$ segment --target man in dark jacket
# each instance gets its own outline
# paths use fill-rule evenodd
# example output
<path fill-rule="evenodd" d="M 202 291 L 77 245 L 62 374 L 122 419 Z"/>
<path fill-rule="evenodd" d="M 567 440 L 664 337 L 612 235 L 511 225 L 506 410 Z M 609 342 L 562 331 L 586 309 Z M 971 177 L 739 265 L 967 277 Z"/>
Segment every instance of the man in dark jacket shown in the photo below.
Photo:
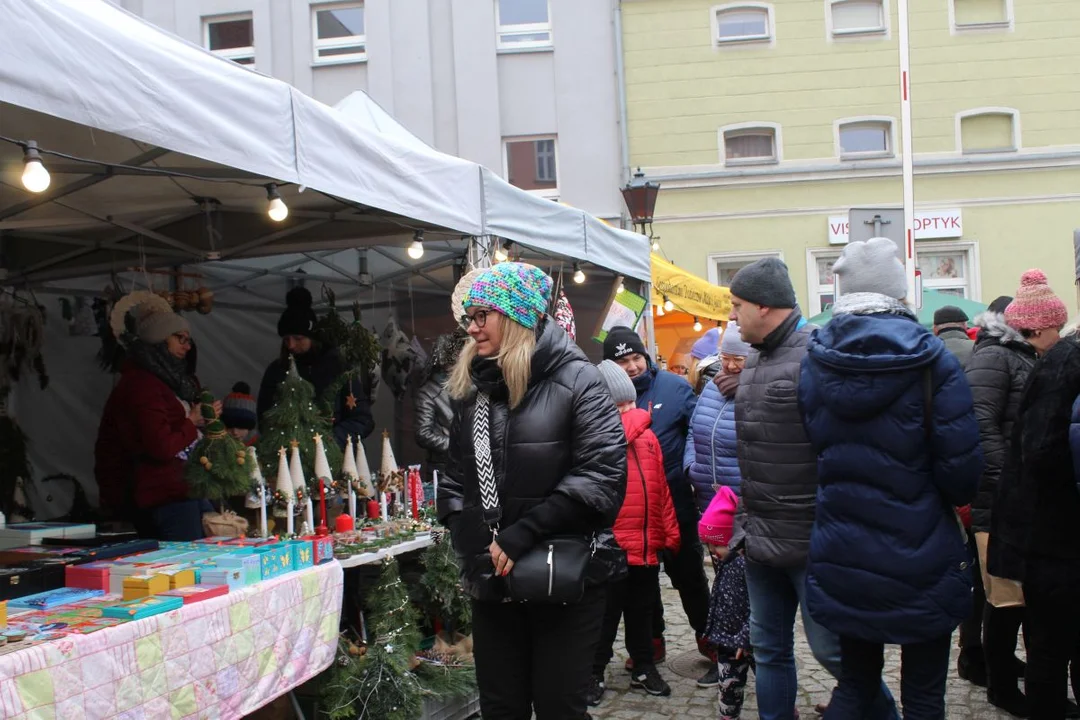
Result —
<path fill-rule="evenodd" d="M 278 321 L 278 332 L 282 340 L 282 355 L 269 365 L 263 376 L 258 397 L 257 410 L 260 422 L 267 411 L 273 407 L 277 388 L 287 378 L 289 354 L 294 356 L 299 375 L 314 385 L 316 398 L 329 404 L 334 416 L 334 438 L 343 449 L 348 435 L 367 437 L 373 429 L 374 423 L 369 400 L 362 391 L 358 380 L 346 380 L 343 387 L 331 397 L 326 397 L 340 381 L 345 370 L 342 364 L 337 348 L 323 346 L 315 337 L 316 316 L 312 307 L 312 296 L 306 288 L 296 286 L 286 296 L 287 307 Z"/>
<path fill-rule="evenodd" d="M 814 521 L 817 489 L 817 456 L 806 435 L 797 399 L 801 362 L 806 353 L 809 332 L 798 308 L 786 265 L 777 258 L 763 258 L 741 269 L 732 280 L 732 319 L 738 323 L 742 339 L 755 349 L 747 359 L 736 395 L 736 424 L 742 491 L 730 548 L 743 551 L 747 559 L 747 583 L 751 606 L 751 641 L 755 650 L 757 693 L 762 720 L 791 720 L 795 701 L 794 625 L 796 612 L 801 609 L 806 635 L 815 658 L 837 678 L 840 674 L 839 638 L 812 620 L 805 607 L 805 584 L 809 542 Z M 885 690 L 872 718 L 894 717 L 892 698 Z"/>
<path fill-rule="evenodd" d="M 703 563 L 703 548 L 698 537 L 697 524 L 699 518 L 690 484 L 682 465 L 689 424 L 696 402 L 694 391 L 685 379 L 656 367 L 640 337 L 630 327 L 616 326 L 610 330 L 604 341 L 604 359 L 612 359 L 626 371 L 637 391 L 637 407 L 651 412 L 652 428 L 661 445 L 666 476 L 680 527 L 681 545 L 678 553 L 668 554 L 664 563 L 665 570 L 679 592 L 684 611 L 699 640 L 699 650 L 708 657 L 708 651 L 702 639 L 707 621 L 709 598 L 709 589 Z M 657 658 L 662 659 L 664 651 L 662 602 L 655 605 L 661 610 L 654 615 L 654 642 L 657 646 Z"/>
<path fill-rule="evenodd" d="M 1023 665 L 1015 656 L 1018 633 L 1025 611 L 999 592 L 991 603 L 987 603 L 987 594 L 994 586 L 994 579 L 986 577 L 985 554 L 994 498 L 1026 380 L 1036 358 L 1035 350 L 1019 331 L 1007 325 L 1003 312 L 1013 298 L 1004 295 L 996 299 L 985 312 L 976 317 L 974 323 L 978 333 L 972 354 L 966 366 L 966 376 L 972 391 L 985 463 L 978 494 L 972 505 L 972 534 L 976 544 L 973 613 L 960 627 L 961 652 L 958 661 L 958 676 L 980 685 L 987 685 L 990 702 L 1006 709 L 1023 710 L 1024 703 L 1015 679 L 1023 673 Z"/>
<path fill-rule="evenodd" d="M 932 330 L 943 342 L 948 350 L 957 358 L 962 368 L 966 367 L 967 362 L 971 355 L 975 341 L 968 337 L 967 330 L 968 316 L 963 310 L 955 306 L 945 306 L 934 312 Z"/>

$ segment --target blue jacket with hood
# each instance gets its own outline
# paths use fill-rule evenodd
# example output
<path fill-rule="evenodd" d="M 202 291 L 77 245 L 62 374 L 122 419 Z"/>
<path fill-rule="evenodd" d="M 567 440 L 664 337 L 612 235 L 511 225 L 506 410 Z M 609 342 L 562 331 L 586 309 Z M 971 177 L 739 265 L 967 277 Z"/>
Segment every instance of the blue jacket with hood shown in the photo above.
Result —
<path fill-rule="evenodd" d="M 683 468 L 685 445 L 689 424 L 696 402 L 696 398 L 690 385 L 684 378 L 669 372 L 657 369 L 649 357 L 647 371 L 632 379 L 637 393 L 637 407 L 651 412 L 653 431 L 661 445 L 665 470 L 674 505 L 681 525 L 694 524 L 695 528 L 698 516 L 691 489 Z"/>
<path fill-rule="evenodd" d="M 740 495 L 741 477 L 738 464 L 735 418 L 735 397 L 726 398 L 715 383 L 706 381 L 690 421 L 691 426 L 687 437 L 683 464 L 690 481 L 699 513 L 704 513 L 719 486 L 727 486 Z"/>
<path fill-rule="evenodd" d="M 811 538 L 806 592 L 809 612 L 816 621 L 839 635 L 888 644 L 918 643 L 950 634 L 971 611 L 972 583 L 966 537 L 953 508 L 969 503 L 976 493 L 983 463 L 971 392 L 958 361 L 935 336 L 908 315 L 877 312 L 873 314 L 837 314 L 827 326 L 813 333 L 803 362 L 798 394 L 808 436 L 818 453 L 819 485 L 816 518 Z M 927 382 L 931 391 L 931 428 L 925 429 Z"/>

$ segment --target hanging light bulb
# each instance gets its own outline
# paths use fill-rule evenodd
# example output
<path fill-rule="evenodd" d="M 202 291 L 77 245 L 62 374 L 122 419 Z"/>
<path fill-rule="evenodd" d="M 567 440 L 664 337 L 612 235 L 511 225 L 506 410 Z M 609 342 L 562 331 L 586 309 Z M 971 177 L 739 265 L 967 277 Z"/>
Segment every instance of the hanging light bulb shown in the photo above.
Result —
<path fill-rule="evenodd" d="M 288 217 L 289 211 L 287 206 L 280 196 L 276 184 L 271 183 L 266 186 L 268 203 L 268 214 L 271 220 L 278 222 L 282 222 Z"/>
<path fill-rule="evenodd" d="M 28 141 L 24 147 L 24 169 L 21 180 L 24 186 L 29 192 L 39 193 L 43 192 L 49 187 L 51 180 L 49 173 L 42 163 L 40 154 L 36 141 Z"/>
<path fill-rule="evenodd" d="M 664 296 L 663 301 L 663 306 L 666 312 L 670 312 L 674 311 L 675 307 L 674 303 L 666 296 Z"/>
<path fill-rule="evenodd" d="M 498 245 L 495 251 L 494 255 L 496 262 L 506 262 L 509 258 L 509 251 L 510 241 L 506 241 L 504 244 Z"/>
<path fill-rule="evenodd" d="M 413 259 L 419 259 L 424 255 L 423 234 L 422 230 L 417 230 L 414 234 L 414 239 L 407 250 L 409 257 Z"/>
<path fill-rule="evenodd" d="M 653 252 L 659 252 L 660 248 L 659 238 L 653 238 L 651 246 Z"/>
<path fill-rule="evenodd" d="M 624 282 L 620 281 L 616 291 L 618 295 L 624 292 L 625 292 L 625 287 Z"/>
<path fill-rule="evenodd" d="M 693 331 L 700 332 L 703 328 L 702 324 L 697 317 L 694 317 Z"/>
<path fill-rule="evenodd" d="M 575 283 L 580 284 L 584 283 L 586 279 L 584 272 L 582 271 L 577 263 L 573 264 L 574 272 L 573 279 Z"/>
<path fill-rule="evenodd" d="M 656 305 L 656 313 L 657 317 L 661 317 L 665 315 L 665 313 L 664 309 L 662 305 L 658 305 L 657 307 Z"/>

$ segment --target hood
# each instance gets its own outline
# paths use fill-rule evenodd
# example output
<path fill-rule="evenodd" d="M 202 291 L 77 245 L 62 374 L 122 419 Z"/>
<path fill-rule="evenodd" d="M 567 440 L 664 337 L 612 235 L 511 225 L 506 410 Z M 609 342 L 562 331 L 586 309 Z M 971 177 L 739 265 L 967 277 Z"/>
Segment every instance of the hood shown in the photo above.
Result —
<path fill-rule="evenodd" d="M 584 353 L 559 325 L 549 319 L 543 319 L 538 329 L 538 336 L 535 350 L 532 358 L 530 386 L 552 375 L 562 366 L 574 361 L 590 362 Z"/>
<path fill-rule="evenodd" d="M 976 316 L 972 323 L 978 330 L 977 341 L 981 343 L 986 342 L 992 342 L 1004 345 L 1014 343 L 1029 345 L 1021 333 L 1006 324 L 1003 313 L 996 313 L 988 310 Z"/>
<path fill-rule="evenodd" d="M 945 349 L 942 341 L 908 315 L 876 314 L 837 314 L 825 328 L 814 331 L 808 343 L 808 368 L 826 406 L 840 417 L 854 419 L 874 416 L 889 406 L 913 384 L 921 381 L 923 369 L 931 365 Z"/>
<path fill-rule="evenodd" d="M 651 427 L 651 416 L 646 410 L 635 408 L 621 414 L 621 419 L 628 443 L 632 443 Z"/>

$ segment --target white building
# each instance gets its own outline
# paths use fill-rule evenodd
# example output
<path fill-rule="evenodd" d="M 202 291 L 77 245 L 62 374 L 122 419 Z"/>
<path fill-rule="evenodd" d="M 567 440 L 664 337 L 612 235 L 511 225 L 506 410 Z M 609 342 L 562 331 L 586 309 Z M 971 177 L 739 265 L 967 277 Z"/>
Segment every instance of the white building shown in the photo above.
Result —
<path fill-rule="evenodd" d="M 611 0 L 372 0 L 328 3 L 311 0 L 121 0 L 123 7 L 157 25 L 232 60 L 285 81 L 326 104 L 334 105 L 356 90 L 363 90 L 412 132 L 439 150 L 491 167 L 517 186 L 613 220 L 625 212 L 619 190 L 625 179 L 620 153 L 615 30 Z"/>

